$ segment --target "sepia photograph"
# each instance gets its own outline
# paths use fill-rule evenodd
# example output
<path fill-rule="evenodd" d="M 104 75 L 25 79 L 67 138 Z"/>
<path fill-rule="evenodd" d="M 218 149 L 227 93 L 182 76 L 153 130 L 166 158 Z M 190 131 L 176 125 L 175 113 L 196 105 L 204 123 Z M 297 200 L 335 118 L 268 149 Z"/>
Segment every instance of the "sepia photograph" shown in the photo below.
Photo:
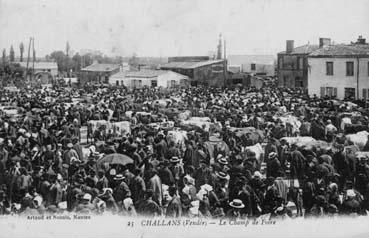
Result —
<path fill-rule="evenodd" d="M 369 0 L 90 0 L 0 0 L 0 217 L 1 237 L 53 238 L 135 237 L 139 238 L 164 237 L 325 237 L 369 238 Z"/>

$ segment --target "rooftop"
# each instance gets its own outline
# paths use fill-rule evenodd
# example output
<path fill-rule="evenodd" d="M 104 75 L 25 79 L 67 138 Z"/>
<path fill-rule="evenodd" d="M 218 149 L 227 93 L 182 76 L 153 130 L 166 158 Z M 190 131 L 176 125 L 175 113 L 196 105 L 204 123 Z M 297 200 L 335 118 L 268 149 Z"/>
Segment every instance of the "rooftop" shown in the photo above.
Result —
<path fill-rule="evenodd" d="M 167 70 L 142 70 L 138 71 L 131 71 L 119 72 L 111 76 L 112 77 L 123 77 L 140 78 L 152 78 L 157 77 L 164 74 L 170 73 L 180 75 L 180 74 Z M 184 77 L 188 77 L 183 75 L 182 75 Z"/>
<path fill-rule="evenodd" d="M 93 64 L 81 69 L 82 71 L 99 72 L 110 72 L 120 68 L 121 67 L 117 64 L 105 64 L 95 63 Z"/>
<path fill-rule="evenodd" d="M 34 62 L 34 69 L 58 69 L 58 66 L 56 62 Z M 15 62 L 13 63 L 19 64 L 23 67 L 27 67 L 27 62 Z M 33 63 L 31 62 L 29 62 L 28 67 L 33 67 Z"/>
<path fill-rule="evenodd" d="M 161 68 L 168 69 L 176 68 L 187 69 L 192 69 L 204 66 L 213 64 L 218 63 L 224 62 L 223 58 L 222 60 L 212 60 L 193 62 L 172 62 L 162 65 Z"/>
<path fill-rule="evenodd" d="M 365 56 L 369 57 L 369 44 L 348 44 L 350 45 L 344 44 L 340 44 L 338 45 L 331 45 L 325 46 L 316 50 L 309 55 L 309 56 L 314 57 L 319 57 L 323 56 L 327 57 L 338 56 Z"/>
<path fill-rule="evenodd" d="M 292 52 L 288 54 L 309 54 L 313 52 L 318 49 L 319 49 L 319 45 L 313 45 L 308 44 L 294 48 Z M 286 54 L 286 51 L 282 51 L 284 52 L 280 52 L 279 54 Z"/>
<path fill-rule="evenodd" d="M 231 65 L 239 65 L 251 63 L 267 65 L 273 65 L 275 60 L 273 55 L 228 55 L 227 60 L 228 58 L 228 63 Z"/>

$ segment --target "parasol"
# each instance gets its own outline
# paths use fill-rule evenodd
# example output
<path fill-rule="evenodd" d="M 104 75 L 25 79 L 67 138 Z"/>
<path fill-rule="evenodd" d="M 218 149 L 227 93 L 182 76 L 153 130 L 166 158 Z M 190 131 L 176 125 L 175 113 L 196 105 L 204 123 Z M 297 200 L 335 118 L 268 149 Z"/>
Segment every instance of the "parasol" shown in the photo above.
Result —
<path fill-rule="evenodd" d="M 131 164 L 134 162 L 133 159 L 126 155 L 115 153 L 111 154 L 109 154 L 102 158 L 97 161 L 97 163 L 101 163 L 118 164 L 124 165 Z"/>

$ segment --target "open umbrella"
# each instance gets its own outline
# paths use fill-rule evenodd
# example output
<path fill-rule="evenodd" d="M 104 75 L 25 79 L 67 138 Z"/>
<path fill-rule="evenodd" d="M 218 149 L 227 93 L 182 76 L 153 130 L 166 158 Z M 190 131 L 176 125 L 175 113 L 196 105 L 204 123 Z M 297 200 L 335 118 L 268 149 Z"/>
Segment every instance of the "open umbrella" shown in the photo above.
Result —
<path fill-rule="evenodd" d="M 102 158 L 97 161 L 97 163 L 101 163 L 118 164 L 124 165 L 131 164 L 134 162 L 133 159 L 126 155 L 115 153 L 111 154 L 109 154 Z"/>

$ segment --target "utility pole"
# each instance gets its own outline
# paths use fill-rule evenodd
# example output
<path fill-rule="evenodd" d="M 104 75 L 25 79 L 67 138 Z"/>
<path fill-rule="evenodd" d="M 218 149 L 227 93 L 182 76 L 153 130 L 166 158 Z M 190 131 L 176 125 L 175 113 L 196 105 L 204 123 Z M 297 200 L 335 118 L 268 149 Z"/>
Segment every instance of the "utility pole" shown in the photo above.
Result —
<path fill-rule="evenodd" d="M 32 71 L 32 75 L 34 75 L 34 67 L 36 54 L 35 53 L 34 42 L 34 38 L 32 38 L 32 44 L 33 52 L 32 50 L 33 54 L 33 60 Z"/>
<path fill-rule="evenodd" d="M 29 63 L 30 59 L 30 52 L 31 42 L 32 38 L 30 38 L 29 42 L 28 53 L 27 60 L 26 75 L 26 79 L 28 76 Z"/>
<path fill-rule="evenodd" d="M 223 56 L 224 60 L 224 82 L 225 80 L 224 85 L 227 85 L 227 77 L 228 73 L 227 70 L 227 62 L 226 47 L 226 40 L 224 40 L 224 58 Z"/>

